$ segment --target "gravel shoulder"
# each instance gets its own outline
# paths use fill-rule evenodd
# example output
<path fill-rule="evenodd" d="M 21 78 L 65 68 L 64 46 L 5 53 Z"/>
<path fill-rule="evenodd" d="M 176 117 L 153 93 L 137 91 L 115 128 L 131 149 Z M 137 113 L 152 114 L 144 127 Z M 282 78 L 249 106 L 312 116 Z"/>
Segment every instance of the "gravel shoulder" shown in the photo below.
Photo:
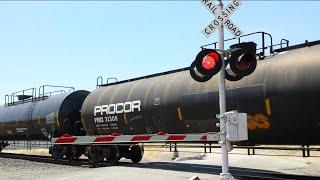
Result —
<path fill-rule="evenodd" d="M 130 161 L 122 159 L 120 165 L 116 166 L 95 168 L 91 168 L 79 166 L 71 166 L 34 162 L 25 160 L 0 158 L 0 169 L 1 179 L 6 180 L 13 180 L 17 179 L 28 180 L 43 179 L 88 180 L 86 179 L 94 180 L 115 179 L 113 180 L 128 179 L 151 179 L 155 180 L 166 179 L 188 179 L 194 175 L 198 176 L 202 179 L 219 179 L 218 173 L 213 173 L 213 170 L 221 167 L 221 160 L 220 149 L 213 149 L 213 153 L 204 154 L 202 148 L 179 148 L 179 158 L 172 161 L 173 152 L 169 152 L 169 148 L 151 147 L 146 147 L 145 155 L 141 163 L 137 165 L 132 165 Z M 229 156 L 229 163 L 231 167 L 235 167 L 275 171 L 284 173 L 310 175 L 320 176 L 320 152 L 311 152 L 311 157 L 305 158 L 301 157 L 301 151 L 287 151 L 265 150 L 256 150 L 256 155 L 247 156 L 247 149 L 234 149 Z M 39 155 L 49 155 L 47 149 L 34 149 L 30 150 L 20 149 L 11 149 L 2 151 L 4 152 Z M 180 166 L 188 167 L 182 171 Z"/>

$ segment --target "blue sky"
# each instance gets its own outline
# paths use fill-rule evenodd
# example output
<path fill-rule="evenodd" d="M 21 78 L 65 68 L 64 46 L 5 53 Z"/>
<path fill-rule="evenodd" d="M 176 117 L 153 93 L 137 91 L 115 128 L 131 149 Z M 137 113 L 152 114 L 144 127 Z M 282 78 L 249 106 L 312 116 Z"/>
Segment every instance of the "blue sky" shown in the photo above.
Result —
<path fill-rule="evenodd" d="M 3 95 L 18 90 L 31 87 L 38 87 L 43 84 L 48 84 L 74 86 L 78 89 L 95 90 L 96 77 L 100 75 L 104 77 L 116 77 L 121 80 L 168 70 L 189 66 L 200 49 L 201 45 L 216 41 L 215 35 L 208 40 L 201 34 L 201 30 L 214 18 L 202 5 L 199 1 L 135 1 L 129 2 L 97 1 L 93 2 L 73 1 L 38 1 L 32 2 L 15 1 L 11 2 L 0 2 L 0 100 L 2 105 L 4 101 Z M 265 31 L 271 33 L 276 43 L 282 38 L 289 39 L 291 44 L 301 43 L 305 40 L 319 40 L 320 24 L 317 19 L 320 15 L 320 1 L 245 1 L 239 10 L 230 17 L 244 33 L 259 31 Z M 225 30 L 225 38 L 232 36 Z M 224 1 L 225 5 L 229 1 Z"/>

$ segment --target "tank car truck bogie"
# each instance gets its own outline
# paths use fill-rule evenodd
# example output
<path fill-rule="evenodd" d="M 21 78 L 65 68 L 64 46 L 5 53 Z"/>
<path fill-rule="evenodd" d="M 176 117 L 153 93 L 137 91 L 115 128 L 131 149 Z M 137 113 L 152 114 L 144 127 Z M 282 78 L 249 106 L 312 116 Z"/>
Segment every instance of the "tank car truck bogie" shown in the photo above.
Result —
<path fill-rule="evenodd" d="M 49 153 L 55 160 L 62 159 L 75 160 L 79 159 L 82 155 L 86 155 L 86 146 L 78 145 L 54 145 L 50 147 L 49 148 Z"/>
<path fill-rule="evenodd" d="M 91 163 L 105 163 L 109 165 L 116 165 L 120 159 L 121 158 L 120 155 L 119 151 L 118 146 L 114 145 L 92 145 L 87 147 L 88 158 Z"/>
<path fill-rule="evenodd" d="M 75 152 L 81 148 L 85 148 L 85 153 L 82 153 L 87 156 L 89 160 L 92 164 L 101 163 L 111 165 L 115 165 L 122 158 L 130 159 L 133 163 L 137 163 L 141 161 L 143 157 L 144 153 L 144 148 L 138 143 L 171 142 L 208 142 L 208 133 L 192 134 L 167 134 L 162 132 L 155 134 L 133 135 L 123 135 L 116 133 L 111 134 L 113 135 L 93 136 L 79 136 L 65 135 L 57 138 L 53 138 L 51 142 L 55 145 L 50 148 L 50 154 L 56 159 L 62 159 L 68 157 L 66 149 L 74 147 Z M 219 139 L 218 133 L 215 133 L 215 138 L 210 140 L 210 142 L 215 141 L 217 142 Z"/>
<path fill-rule="evenodd" d="M 9 146 L 9 143 L 6 141 L 0 141 L 0 153 L 2 150 L 3 149 L 8 146 Z"/>
<path fill-rule="evenodd" d="M 144 148 L 137 144 L 129 145 L 122 144 L 120 145 L 92 145 L 87 147 L 88 158 L 90 162 L 95 163 L 103 163 L 103 162 L 110 165 L 116 165 L 121 158 L 131 159 L 132 163 L 137 163 L 141 161 L 144 153 Z"/>

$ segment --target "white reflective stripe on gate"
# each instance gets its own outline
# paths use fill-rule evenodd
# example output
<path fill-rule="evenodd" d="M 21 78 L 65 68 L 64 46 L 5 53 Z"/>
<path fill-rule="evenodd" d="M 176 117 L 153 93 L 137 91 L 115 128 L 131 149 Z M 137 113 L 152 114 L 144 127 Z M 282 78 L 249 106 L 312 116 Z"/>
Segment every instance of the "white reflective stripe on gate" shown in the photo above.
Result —
<path fill-rule="evenodd" d="M 183 141 L 201 141 L 201 138 L 205 135 L 187 135 Z"/>
<path fill-rule="evenodd" d="M 119 136 L 116 136 L 114 140 L 112 141 L 115 142 L 130 142 L 133 137 L 132 135 L 123 135 Z"/>
<path fill-rule="evenodd" d="M 77 138 L 75 142 L 75 144 L 90 144 L 97 138 L 94 136 L 77 136 Z"/>
<path fill-rule="evenodd" d="M 158 135 L 156 136 L 152 136 L 150 140 L 151 141 L 166 141 L 169 136 L 167 135 Z"/>

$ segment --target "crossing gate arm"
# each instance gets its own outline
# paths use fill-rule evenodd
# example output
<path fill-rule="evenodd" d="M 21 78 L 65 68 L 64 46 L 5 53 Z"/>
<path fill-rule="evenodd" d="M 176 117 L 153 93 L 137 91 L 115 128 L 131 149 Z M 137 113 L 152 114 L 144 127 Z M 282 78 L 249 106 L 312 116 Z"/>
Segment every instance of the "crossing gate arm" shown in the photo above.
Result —
<path fill-rule="evenodd" d="M 190 134 L 173 134 L 157 135 L 153 134 L 135 135 L 120 135 L 116 136 L 112 135 L 90 136 L 63 136 L 56 138 L 52 138 L 52 143 L 55 145 L 62 145 L 66 144 L 77 145 L 103 144 L 132 143 L 147 143 L 170 142 L 207 142 L 218 141 L 220 140 L 219 133 L 216 132 L 212 133 Z"/>

